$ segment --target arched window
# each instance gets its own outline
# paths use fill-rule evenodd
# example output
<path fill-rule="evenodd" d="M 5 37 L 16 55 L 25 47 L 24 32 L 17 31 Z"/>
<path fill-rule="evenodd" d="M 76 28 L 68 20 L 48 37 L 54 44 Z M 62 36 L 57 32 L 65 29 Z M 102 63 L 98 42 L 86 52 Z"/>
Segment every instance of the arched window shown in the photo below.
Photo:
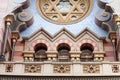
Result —
<path fill-rule="evenodd" d="M 93 51 L 94 49 L 92 45 L 88 43 L 86 43 L 82 45 L 80 49 L 82 53 L 81 54 L 81 61 L 87 62 L 88 61 L 93 61 Z"/>
<path fill-rule="evenodd" d="M 34 58 L 35 56 L 35 61 L 42 61 L 47 60 L 47 56 L 46 51 L 47 51 L 47 47 L 44 43 L 40 43 L 36 45 L 34 49 L 35 50 L 35 54 Z"/>
<path fill-rule="evenodd" d="M 69 56 L 70 46 L 69 45 L 65 43 L 60 43 L 62 44 L 59 44 L 57 48 L 58 54 L 58 60 L 61 61 L 69 61 Z"/>

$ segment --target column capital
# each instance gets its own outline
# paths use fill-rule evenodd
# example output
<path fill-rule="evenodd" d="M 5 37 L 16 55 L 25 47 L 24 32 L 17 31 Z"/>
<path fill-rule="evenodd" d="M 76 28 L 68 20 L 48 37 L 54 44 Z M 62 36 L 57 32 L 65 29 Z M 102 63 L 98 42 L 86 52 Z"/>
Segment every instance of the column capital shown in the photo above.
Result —
<path fill-rule="evenodd" d="M 120 17 L 119 17 L 118 18 L 117 17 L 115 21 L 116 23 L 119 28 L 120 26 Z"/>
<path fill-rule="evenodd" d="M 15 21 L 14 13 L 12 13 L 8 14 L 5 18 L 5 24 L 9 26 L 10 25 Z"/>
<path fill-rule="evenodd" d="M 113 13 L 113 21 L 115 22 L 118 27 L 120 27 L 120 15 L 119 15 L 115 13 Z"/>
<path fill-rule="evenodd" d="M 109 31 L 108 37 L 110 40 L 114 40 L 117 39 L 117 35 L 115 31 L 111 31 L 110 33 Z"/>
<path fill-rule="evenodd" d="M 20 37 L 19 32 L 17 31 L 12 31 L 12 39 L 15 40 L 19 39 Z"/>

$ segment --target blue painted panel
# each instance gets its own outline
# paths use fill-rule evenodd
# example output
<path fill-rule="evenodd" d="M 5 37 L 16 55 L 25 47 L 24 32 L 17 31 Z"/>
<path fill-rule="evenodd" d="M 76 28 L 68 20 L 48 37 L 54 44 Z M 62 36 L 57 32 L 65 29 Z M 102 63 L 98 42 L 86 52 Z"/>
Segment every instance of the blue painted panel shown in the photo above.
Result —
<path fill-rule="evenodd" d="M 28 28 L 19 34 L 22 34 L 20 35 L 25 37 L 29 36 L 35 32 L 39 30 L 37 29 L 43 28 L 49 33 L 51 34 L 49 35 L 56 35 L 54 34 L 58 32 L 63 28 L 65 28 L 76 36 L 77 35 L 86 28 L 90 29 L 91 31 L 100 37 L 105 37 L 107 34 L 107 32 L 102 29 L 98 26 L 96 25 L 94 21 L 95 21 L 94 18 L 95 14 L 98 9 L 97 2 L 97 0 L 94 0 L 94 7 L 92 11 L 88 17 L 87 17 L 83 20 L 77 23 L 69 25 L 60 25 L 52 23 L 49 22 L 42 18 L 39 14 L 36 8 L 36 0 L 31 0 L 31 4 L 30 8 L 32 9 L 34 16 L 34 23 Z"/>

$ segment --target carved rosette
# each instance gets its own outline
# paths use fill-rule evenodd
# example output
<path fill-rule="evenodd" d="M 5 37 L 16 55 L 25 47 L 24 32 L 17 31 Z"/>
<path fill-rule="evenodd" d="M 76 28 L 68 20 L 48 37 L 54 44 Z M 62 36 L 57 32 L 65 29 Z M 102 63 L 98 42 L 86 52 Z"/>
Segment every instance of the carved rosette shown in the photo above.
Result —
<path fill-rule="evenodd" d="M 83 65 L 83 73 L 100 73 L 100 65 L 95 65 L 92 64 L 88 65 Z"/>
<path fill-rule="evenodd" d="M 26 64 L 25 67 L 25 73 L 40 73 L 41 71 L 41 65 L 35 64 Z"/>
<path fill-rule="evenodd" d="M 13 64 L 6 64 L 5 72 L 13 72 Z"/>
<path fill-rule="evenodd" d="M 58 64 L 54 65 L 54 73 L 70 73 L 70 65 L 66 64 L 59 64 L 57 65 Z"/>
<path fill-rule="evenodd" d="M 112 65 L 112 72 L 114 73 L 118 73 L 119 71 L 119 65 Z"/>

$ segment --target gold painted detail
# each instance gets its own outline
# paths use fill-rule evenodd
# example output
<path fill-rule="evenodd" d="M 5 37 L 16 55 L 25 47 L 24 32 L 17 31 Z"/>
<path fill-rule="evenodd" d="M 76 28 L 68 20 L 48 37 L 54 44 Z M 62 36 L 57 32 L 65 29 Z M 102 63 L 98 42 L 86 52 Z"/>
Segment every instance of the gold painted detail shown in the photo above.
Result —
<path fill-rule="evenodd" d="M 61 24 L 71 24 L 79 21 L 83 19 L 89 14 L 92 9 L 93 5 L 93 0 L 38 0 L 36 1 L 37 7 L 37 8 L 41 16 L 47 20 L 54 23 Z"/>
<path fill-rule="evenodd" d="M 83 73 L 100 73 L 100 65 L 95 65 L 92 64 L 88 65 L 83 65 Z"/>
<path fill-rule="evenodd" d="M 23 51 L 24 59 L 25 62 L 33 62 L 34 60 L 34 51 Z"/>
<path fill-rule="evenodd" d="M 6 64 L 6 67 L 5 72 L 13 72 L 13 64 Z"/>
<path fill-rule="evenodd" d="M 104 59 L 105 52 L 104 51 L 98 52 L 94 51 L 94 61 L 103 61 Z"/>
<path fill-rule="evenodd" d="M 70 73 L 70 65 L 64 64 L 59 64 L 57 65 L 58 64 L 54 65 L 54 73 Z"/>
<path fill-rule="evenodd" d="M 40 73 L 41 71 L 41 65 L 35 64 L 26 64 L 25 67 L 25 73 Z"/>
<path fill-rule="evenodd" d="M 112 65 L 112 72 L 114 73 L 118 73 L 119 71 L 119 65 Z"/>
<path fill-rule="evenodd" d="M 25 12 L 21 12 L 20 15 L 22 17 L 26 17 L 27 15 L 27 13 Z"/>

